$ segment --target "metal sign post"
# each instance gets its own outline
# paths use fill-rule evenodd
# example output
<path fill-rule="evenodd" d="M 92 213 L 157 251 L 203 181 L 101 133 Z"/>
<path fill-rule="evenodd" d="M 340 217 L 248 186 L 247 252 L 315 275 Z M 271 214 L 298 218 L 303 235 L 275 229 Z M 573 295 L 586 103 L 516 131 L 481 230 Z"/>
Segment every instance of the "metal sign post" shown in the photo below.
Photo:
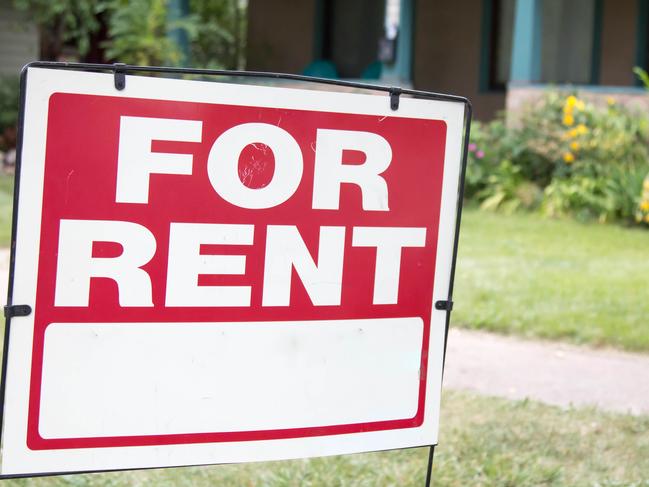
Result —
<path fill-rule="evenodd" d="M 466 98 L 413 90 L 285 74 L 134 66 L 36 62 L 23 69 L 9 286 L 2 374 L 2 478 L 287 459 L 430 446 L 426 485 L 430 485 L 434 448 L 437 443 L 442 373 L 451 308 L 471 112 Z M 136 75 L 162 74 L 282 80 L 350 88 L 366 93 L 299 89 Z"/>

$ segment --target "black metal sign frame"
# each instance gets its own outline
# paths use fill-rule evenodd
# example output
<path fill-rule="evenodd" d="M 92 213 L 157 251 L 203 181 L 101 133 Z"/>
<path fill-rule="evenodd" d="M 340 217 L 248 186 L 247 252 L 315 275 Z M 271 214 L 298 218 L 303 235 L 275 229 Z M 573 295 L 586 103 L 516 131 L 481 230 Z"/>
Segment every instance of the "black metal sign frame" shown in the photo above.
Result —
<path fill-rule="evenodd" d="M 462 146 L 460 177 L 458 189 L 450 279 L 447 299 L 433 303 L 436 310 L 446 310 L 444 350 L 442 373 L 444 367 L 451 312 L 453 305 L 453 292 L 459 237 L 472 112 L 472 105 L 466 97 L 397 87 L 284 73 L 200 69 L 175 67 L 139 66 L 116 63 L 111 65 L 103 64 L 52 62 L 37 61 L 26 65 L 22 70 L 20 80 L 20 107 L 18 123 L 12 222 L 12 230 L 7 304 L 4 309 L 6 319 L 4 337 L 2 367 L 0 378 L 0 439 L 2 438 L 5 392 L 11 319 L 15 316 L 27 316 L 32 312 L 31 307 L 21 303 L 13 304 L 13 291 L 19 194 L 22 157 L 26 87 L 29 68 L 39 68 L 93 72 L 113 73 L 115 90 L 123 90 L 128 82 L 126 75 L 138 73 L 197 76 L 206 78 L 215 77 L 235 77 L 295 81 L 360 89 L 372 92 L 382 92 L 388 95 L 386 102 L 393 111 L 398 111 L 400 96 L 403 95 L 414 98 L 461 103 L 464 107 L 464 130 Z M 152 468 L 130 468 L 68 472 L 50 472 L 34 474 L 16 474 L 0 475 L 0 480 L 49 476 L 146 470 Z M 435 445 L 423 446 L 429 449 L 425 486 L 429 487 L 431 482 Z M 156 468 L 178 468 L 183 466 L 153 467 Z"/>

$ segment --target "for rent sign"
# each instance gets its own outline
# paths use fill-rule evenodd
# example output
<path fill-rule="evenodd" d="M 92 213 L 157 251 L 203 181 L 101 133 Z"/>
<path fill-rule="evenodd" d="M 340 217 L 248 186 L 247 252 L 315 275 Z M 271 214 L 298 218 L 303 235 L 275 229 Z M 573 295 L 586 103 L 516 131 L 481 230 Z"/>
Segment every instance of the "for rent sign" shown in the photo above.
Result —
<path fill-rule="evenodd" d="M 459 180 L 463 103 L 403 98 L 398 111 L 390 111 L 388 97 L 128 76 L 125 91 L 116 91 L 112 75 L 29 67 L 27 74 L 12 303 L 31 305 L 32 314 L 11 319 L 3 426 L 3 474 L 113 469 L 280 459 L 436 444 L 446 313 L 432 305 L 448 296 Z"/>

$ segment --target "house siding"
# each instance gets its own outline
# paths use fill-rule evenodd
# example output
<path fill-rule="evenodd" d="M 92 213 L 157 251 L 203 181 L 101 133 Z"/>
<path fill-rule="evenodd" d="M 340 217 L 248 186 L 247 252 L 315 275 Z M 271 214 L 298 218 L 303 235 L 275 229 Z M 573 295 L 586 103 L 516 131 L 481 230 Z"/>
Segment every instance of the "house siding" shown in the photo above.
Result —
<path fill-rule="evenodd" d="M 471 101 L 478 119 L 491 119 L 499 109 L 505 108 L 505 91 L 480 91 L 480 83 L 482 14 L 483 2 L 479 0 L 417 0 L 415 7 L 415 29 L 413 83 L 417 89 L 456 94 L 468 97 Z"/>
<path fill-rule="evenodd" d="M 638 0 L 604 0 L 604 6 L 601 45 L 601 59 L 599 83 L 603 85 L 618 86 L 633 86 L 635 82 L 632 70 L 635 64 L 636 50 L 637 13 Z"/>
<path fill-rule="evenodd" d="M 316 20 L 317 0 L 249 0 L 248 7 L 248 28 L 247 69 L 294 73 L 301 73 L 314 58 L 314 28 Z"/>
<path fill-rule="evenodd" d="M 26 14 L 16 11 L 12 6 L 11 0 L 0 0 L 0 75 L 18 75 L 22 67 L 29 62 L 38 59 L 39 51 L 39 37 L 36 25 L 28 20 Z"/>

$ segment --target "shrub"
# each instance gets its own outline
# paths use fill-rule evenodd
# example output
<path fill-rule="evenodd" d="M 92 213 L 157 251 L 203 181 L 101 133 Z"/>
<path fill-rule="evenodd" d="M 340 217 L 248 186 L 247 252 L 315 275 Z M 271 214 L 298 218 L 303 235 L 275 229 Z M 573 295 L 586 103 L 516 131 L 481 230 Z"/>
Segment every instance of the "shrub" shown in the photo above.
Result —
<path fill-rule="evenodd" d="M 501 144 L 493 144 L 497 137 L 497 133 L 505 133 L 504 125 L 498 120 L 488 124 L 482 124 L 479 122 L 473 122 L 471 129 L 471 141 L 469 145 L 468 160 L 465 181 L 465 196 L 468 198 L 473 198 L 488 186 L 487 179 L 504 156 Z M 491 150 L 492 147 L 501 150 Z"/>
<path fill-rule="evenodd" d="M 478 200 L 484 209 L 500 209 L 511 211 L 523 208 L 530 209 L 536 207 L 540 200 L 540 188 L 525 175 L 520 167 L 511 161 L 520 157 L 521 148 L 502 120 L 498 119 L 488 124 L 482 124 L 477 122 L 472 125 L 472 134 L 468 157 L 469 160 L 465 183 L 465 195 L 469 198 Z"/>
<path fill-rule="evenodd" d="M 15 143 L 15 135 L 19 109 L 19 79 L 16 77 L 0 77 L 0 150 L 7 150 L 14 147 Z"/>
<path fill-rule="evenodd" d="M 649 119 L 646 115 L 632 112 L 609 99 L 607 108 L 598 108 L 572 95 L 565 96 L 557 92 L 550 92 L 523 112 L 518 126 L 507 129 L 501 120 L 479 127 L 473 143 L 488 146 L 493 157 L 478 161 L 473 153 L 469 157 L 474 166 L 470 171 L 470 184 L 475 191 L 467 193 L 479 200 L 484 208 L 500 208 L 508 210 L 541 206 L 545 214 L 552 216 L 567 215 L 583 219 L 638 221 L 643 181 L 649 171 Z M 649 212 L 649 197 L 645 205 Z"/>
<path fill-rule="evenodd" d="M 649 73 L 645 70 L 637 66 L 635 67 L 634 67 L 633 71 L 646 89 L 649 90 Z"/>
<path fill-rule="evenodd" d="M 634 220 L 644 177 L 649 169 L 649 153 L 647 149 L 649 138 L 649 122 L 646 117 L 634 114 L 623 108 L 610 99 L 606 109 L 599 109 L 582 103 L 573 96 L 569 96 L 563 105 L 564 118 L 561 122 L 565 128 L 561 137 L 563 144 L 562 164 L 557 165 L 552 182 L 546 189 L 546 198 L 544 209 L 550 214 L 568 214 L 583 218 L 596 218 L 602 221 L 621 220 L 630 221 Z"/>
<path fill-rule="evenodd" d="M 640 223 L 649 224 L 649 175 L 648 173 L 643 182 L 643 186 L 641 198 L 636 209 L 636 222 Z M 649 91 L 649 75 L 646 71 L 639 67 L 635 67 L 633 71 L 642 83 L 647 91 Z"/>
<path fill-rule="evenodd" d="M 639 223 L 649 224 L 649 175 L 647 175 L 644 180 L 643 183 L 641 198 L 636 210 L 636 221 Z"/>
<path fill-rule="evenodd" d="M 177 65 L 181 59 L 180 49 L 168 35 L 170 26 L 167 20 L 168 8 L 166 0 L 145 0 L 134 2 L 130 2 L 126 0 L 115 0 L 109 3 L 108 11 L 110 15 L 109 26 L 109 39 L 104 42 L 107 57 L 127 64 L 146 65 Z"/>
<path fill-rule="evenodd" d="M 218 69 L 240 69 L 244 66 L 245 46 L 246 17 L 245 6 L 239 0 L 190 0 L 190 10 L 194 15 L 195 30 L 191 47 L 191 61 L 194 66 Z"/>
<path fill-rule="evenodd" d="M 576 174 L 569 178 L 556 178 L 545 190 L 543 208 L 544 212 L 551 216 L 569 215 L 581 220 L 596 219 L 601 222 L 613 221 L 618 220 L 632 222 L 636 217 L 643 181 L 648 169 L 647 165 L 628 168 L 629 170 L 614 168 L 605 175 L 594 177 L 580 174 Z"/>
<path fill-rule="evenodd" d="M 532 182 L 525 179 L 519 166 L 517 166 L 506 158 L 505 160 L 501 161 L 492 173 L 487 177 L 487 186 L 481 191 L 477 195 L 481 202 L 481 208 L 488 210 L 500 209 L 506 212 L 512 212 L 521 209 L 534 209 L 540 202 L 542 193 L 538 186 Z"/>

